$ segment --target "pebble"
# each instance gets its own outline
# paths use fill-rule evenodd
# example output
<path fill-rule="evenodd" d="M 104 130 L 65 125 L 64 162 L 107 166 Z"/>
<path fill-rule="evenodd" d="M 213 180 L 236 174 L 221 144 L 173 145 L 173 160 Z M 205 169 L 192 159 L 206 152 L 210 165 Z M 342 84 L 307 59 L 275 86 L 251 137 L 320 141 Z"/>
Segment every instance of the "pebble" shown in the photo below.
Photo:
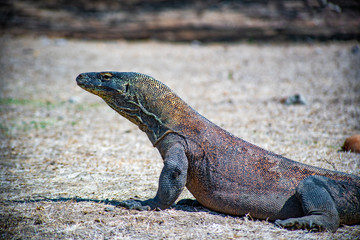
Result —
<path fill-rule="evenodd" d="M 105 207 L 105 209 L 104 209 L 106 212 L 110 212 L 115 210 L 115 208 L 111 206 L 107 206 L 109 207 Z"/>
<path fill-rule="evenodd" d="M 69 98 L 68 101 L 70 103 L 75 104 L 80 102 L 80 101 L 79 97 L 77 97 L 73 96 Z"/>
<path fill-rule="evenodd" d="M 356 45 L 352 47 L 351 50 L 352 54 L 358 54 L 360 51 L 360 46 L 358 45 Z"/>
<path fill-rule="evenodd" d="M 295 95 L 287 97 L 281 99 L 280 102 L 286 105 L 306 105 L 307 103 L 306 99 L 300 94 L 295 94 Z"/>

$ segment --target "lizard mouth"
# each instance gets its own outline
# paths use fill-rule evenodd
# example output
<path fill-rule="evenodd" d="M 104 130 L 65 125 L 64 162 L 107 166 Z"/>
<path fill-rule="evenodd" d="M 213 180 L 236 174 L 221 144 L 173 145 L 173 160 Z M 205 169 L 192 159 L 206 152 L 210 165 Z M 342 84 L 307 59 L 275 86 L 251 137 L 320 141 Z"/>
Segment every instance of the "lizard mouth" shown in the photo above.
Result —
<path fill-rule="evenodd" d="M 90 92 L 98 95 L 101 92 L 105 92 L 109 93 L 112 92 L 116 92 L 116 89 L 111 88 L 111 87 L 99 85 L 96 85 L 90 82 L 80 74 L 76 79 L 77 85 L 85 90 L 89 91 Z"/>
<path fill-rule="evenodd" d="M 112 96 L 116 93 L 116 90 L 112 88 L 105 86 L 87 85 L 79 85 L 79 86 L 87 91 L 99 96 L 103 98 L 106 98 Z"/>
<path fill-rule="evenodd" d="M 80 86 L 81 86 L 85 85 L 87 81 L 86 80 L 84 75 L 83 74 L 79 74 L 76 79 L 77 84 Z"/>

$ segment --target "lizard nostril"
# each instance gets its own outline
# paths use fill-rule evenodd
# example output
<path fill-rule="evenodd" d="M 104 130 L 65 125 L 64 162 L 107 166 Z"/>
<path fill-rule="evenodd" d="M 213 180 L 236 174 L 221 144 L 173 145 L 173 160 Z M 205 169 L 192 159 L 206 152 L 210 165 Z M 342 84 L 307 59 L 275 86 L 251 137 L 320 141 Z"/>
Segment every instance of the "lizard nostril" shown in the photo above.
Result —
<path fill-rule="evenodd" d="M 76 79 L 77 83 L 80 84 L 84 82 L 85 82 L 85 75 L 83 74 L 79 74 Z"/>

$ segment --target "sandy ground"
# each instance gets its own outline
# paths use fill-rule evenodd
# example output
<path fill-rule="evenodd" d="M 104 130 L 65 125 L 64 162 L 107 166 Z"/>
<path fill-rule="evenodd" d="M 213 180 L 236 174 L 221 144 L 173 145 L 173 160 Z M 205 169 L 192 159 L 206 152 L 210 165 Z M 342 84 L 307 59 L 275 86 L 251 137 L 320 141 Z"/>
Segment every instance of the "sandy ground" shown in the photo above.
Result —
<path fill-rule="evenodd" d="M 0 104 L 0 173 L 1 181 L 0 204 L 1 238 L 10 239 L 26 238 L 37 239 L 125 239 L 130 238 L 157 239 L 234 239 L 355 239 L 360 237 L 360 226 L 343 226 L 335 233 L 311 233 L 307 231 L 288 231 L 276 227 L 270 222 L 219 214 L 203 208 L 178 207 L 162 211 L 140 212 L 114 207 L 117 201 L 133 198 L 146 199 L 154 196 L 157 188 L 157 180 L 162 167 L 162 160 L 145 135 L 129 122 L 118 115 L 97 97 L 79 88 L 74 81 L 79 72 L 110 70 L 121 71 L 137 71 L 151 75 L 168 85 L 193 107 L 206 117 L 241 138 L 300 162 L 360 175 L 360 154 L 338 152 L 346 136 L 360 132 L 360 57 L 356 42 L 311 44 L 249 44 L 245 43 L 200 45 L 196 44 L 173 44 L 153 42 L 91 41 L 2 36 L 0 40 L 1 51 L 0 60 L 1 81 Z M 301 93 L 307 100 L 308 104 L 304 106 L 286 106 L 279 101 L 281 97 Z M 179 198 L 193 198 L 187 190 Z"/>

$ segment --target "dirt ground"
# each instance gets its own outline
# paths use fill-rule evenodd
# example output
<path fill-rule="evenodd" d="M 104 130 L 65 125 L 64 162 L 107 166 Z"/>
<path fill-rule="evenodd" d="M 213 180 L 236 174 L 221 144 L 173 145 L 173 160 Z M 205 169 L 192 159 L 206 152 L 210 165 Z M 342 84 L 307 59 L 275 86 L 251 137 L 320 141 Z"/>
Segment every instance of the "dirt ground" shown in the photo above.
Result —
<path fill-rule="evenodd" d="M 151 75 L 169 86 L 188 103 L 206 117 L 241 138 L 300 162 L 360 175 L 360 154 L 338 151 L 346 137 L 360 132 L 360 61 L 359 42 L 349 42 L 301 44 L 281 43 L 243 43 L 202 45 L 198 43 L 186 44 L 162 43 L 151 41 L 140 42 L 51 39 L 44 37 L 12 37 L 4 34 L 0 39 L 1 52 L 0 59 L 0 162 L 1 166 L 0 213 L 0 238 L 15 239 L 215 239 L 360 239 L 360 226 L 343 226 L 335 233 L 313 233 L 306 231 L 288 231 L 276 227 L 270 222 L 244 217 L 227 216 L 201 208 L 177 207 L 162 211 L 138 212 L 115 207 L 117 201 L 133 198 L 144 199 L 153 197 L 156 192 L 158 179 L 162 166 L 162 160 L 145 135 L 132 124 L 114 112 L 99 98 L 79 88 L 74 81 L 80 72 L 109 70 L 120 71 L 136 71 Z M 281 97 L 301 93 L 307 100 L 307 105 L 286 106 L 280 102 Z M 179 198 L 193 198 L 187 190 Z"/>

